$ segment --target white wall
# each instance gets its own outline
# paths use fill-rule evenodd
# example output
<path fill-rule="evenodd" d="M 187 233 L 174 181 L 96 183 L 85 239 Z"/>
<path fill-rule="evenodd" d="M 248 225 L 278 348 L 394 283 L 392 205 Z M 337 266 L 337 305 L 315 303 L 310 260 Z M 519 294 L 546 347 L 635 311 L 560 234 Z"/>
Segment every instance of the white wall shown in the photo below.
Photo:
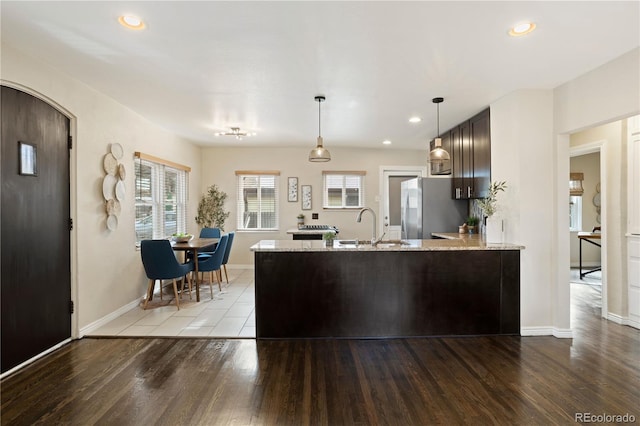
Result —
<path fill-rule="evenodd" d="M 226 208 L 231 214 L 224 230 L 228 232 L 236 229 L 236 181 L 235 170 L 280 170 L 280 230 L 271 232 L 241 232 L 236 234 L 232 251 L 230 255 L 230 264 L 243 265 L 253 264 L 253 253 L 249 251 L 250 246 L 263 239 L 292 239 L 291 235 L 286 234 L 287 230 L 296 227 L 296 216 L 300 213 L 305 214 L 305 223 L 336 225 L 340 231 L 339 237 L 370 239 L 372 228 L 371 217 L 367 214 L 359 224 L 355 221 L 358 210 L 330 211 L 322 209 L 322 170 L 346 171 L 351 170 L 366 170 L 365 185 L 365 204 L 378 212 L 379 203 L 375 198 L 380 195 L 379 180 L 379 165 L 413 165 L 424 167 L 426 160 L 426 144 L 424 150 L 362 149 L 341 149 L 331 147 L 329 140 L 324 143 L 331 153 L 333 159 L 327 163 L 311 163 L 306 159 L 314 143 L 312 139 L 307 148 L 214 148 L 203 149 L 202 160 L 202 191 L 212 184 L 216 184 L 229 195 Z M 287 202 L 287 179 L 291 176 L 298 177 L 298 185 L 312 185 L 312 210 L 301 211 L 300 193 L 298 202 Z M 312 220 L 310 215 L 315 212 L 319 214 L 319 220 Z M 378 217 L 378 226 L 382 219 Z"/>
<path fill-rule="evenodd" d="M 559 87 L 554 90 L 554 122 L 558 145 L 555 166 L 558 179 L 557 183 L 556 200 L 559 207 L 565 198 L 566 185 L 562 186 L 560 179 L 564 179 L 568 172 L 569 135 L 584 129 L 635 115 L 640 112 L 640 48 L 636 48 L 624 55 L 594 70 Z M 626 317 L 628 300 L 624 287 L 618 293 L 615 286 L 625 283 L 626 262 L 624 258 L 626 250 L 622 242 L 623 228 L 621 202 L 626 202 L 626 184 L 623 178 L 625 166 L 626 141 L 619 150 L 614 144 L 605 146 L 604 152 L 608 173 L 605 179 L 613 185 L 619 185 L 618 189 L 612 188 L 607 200 L 607 212 L 611 212 L 611 217 L 603 217 L 603 236 L 607 241 L 606 253 L 603 254 L 603 272 L 610 292 L 605 309 L 605 317 L 618 321 Z M 554 237 L 554 246 L 561 248 L 555 270 L 554 288 L 551 296 L 559 301 L 555 315 L 555 324 L 569 324 L 568 288 L 565 271 L 569 268 L 568 234 L 566 228 L 568 209 L 557 207 L 556 230 Z M 626 134 L 626 127 L 621 130 Z"/>
<path fill-rule="evenodd" d="M 491 104 L 492 162 L 492 180 L 506 181 L 508 188 L 500 197 L 500 216 L 505 219 L 506 241 L 524 245 L 525 249 L 521 251 L 521 326 L 525 334 L 548 334 L 552 319 L 552 303 L 550 296 L 552 277 L 551 273 L 553 256 L 552 246 L 554 210 L 554 177 L 552 160 L 554 156 L 553 129 L 553 93 L 549 90 L 521 90 L 506 96 Z"/>
<path fill-rule="evenodd" d="M 71 162 L 72 189 L 72 215 L 75 223 L 72 233 L 72 291 L 78 309 L 75 324 L 78 330 L 133 301 L 145 294 L 147 283 L 139 252 L 135 249 L 134 217 L 134 151 L 139 151 L 192 167 L 189 193 L 200 194 L 200 149 L 188 141 L 177 137 L 152 124 L 144 118 L 84 84 L 42 63 L 3 45 L 2 52 L 1 74 L 3 83 L 50 100 L 70 114 L 74 145 Z M 120 143 L 124 149 L 124 156 L 120 161 L 126 168 L 127 202 L 123 203 L 118 228 L 113 232 L 107 231 L 102 186 L 104 174 L 102 160 L 112 142 Z M 197 206 L 197 197 L 192 197 L 189 207 L 194 217 Z"/>

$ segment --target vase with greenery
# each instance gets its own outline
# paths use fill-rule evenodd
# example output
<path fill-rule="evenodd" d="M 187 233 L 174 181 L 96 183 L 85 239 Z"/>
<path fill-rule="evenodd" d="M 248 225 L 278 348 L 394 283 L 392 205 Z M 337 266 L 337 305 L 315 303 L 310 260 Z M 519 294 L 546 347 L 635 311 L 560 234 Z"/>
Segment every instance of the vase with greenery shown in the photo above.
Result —
<path fill-rule="evenodd" d="M 488 191 L 488 194 L 486 198 L 478 199 L 476 202 L 478 207 L 482 212 L 485 217 L 491 217 L 496 212 L 497 206 L 497 196 L 499 192 L 503 192 L 507 187 L 506 182 L 504 181 L 491 181 Z"/>
<path fill-rule="evenodd" d="M 297 215 L 297 222 L 298 226 L 300 226 L 304 225 L 304 223 L 305 215 L 301 213 Z"/>
<path fill-rule="evenodd" d="M 224 231 L 224 225 L 226 220 L 229 216 L 230 212 L 224 210 L 224 205 L 228 195 L 223 191 L 222 191 L 214 184 L 209 187 L 206 194 L 203 195 L 198 207 L 198 214 L 195 219 L 197 224 L 203 227 L 217 227 Z"/>
<path fill-rule="evenodd" d="M 500 219 L 494 219 L 492 216 L 497 212 L 497 197 L 499 192 L 504 192 L 507 186 L 505 181 L 492 181 L 490 184 L 487 197 L 482 199 L 477 200 L 477 207 L 481 210 L 484 217 L 484 222 L 483 235 L 484 233 L 486 243 L 502 243 L 504 236 L 504 222 Z"/>
<path fill-rule="evenodd" d="M 332 248 L 335 237 L 335 233 L 331 232 L 324 232 L 322 236 L 322 238 L 325 244 L 325 246 L 330 247 Z"/>

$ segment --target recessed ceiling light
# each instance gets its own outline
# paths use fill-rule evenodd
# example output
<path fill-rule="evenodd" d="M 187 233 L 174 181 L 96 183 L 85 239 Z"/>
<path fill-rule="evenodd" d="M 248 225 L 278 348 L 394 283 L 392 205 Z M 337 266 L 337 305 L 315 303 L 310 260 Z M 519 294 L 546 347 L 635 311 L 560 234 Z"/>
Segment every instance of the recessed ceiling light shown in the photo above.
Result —
<path fill-rule="evenodd" d="M 529 22 L 524 22 L 516 25 L 509 30 L 509 35 L 514 37 L 521 36 L 531 33 L 536 27 L 535 23 Z"/>
<path fill-rule="evenodd" d="M 423 120 L 419 117 L 416 116 L 412 117 L 409 119 L 410 124 L 411 123 L 418 123 L 422 121 Z"/>
<path fill-rule="evenodd" d="M 389 140 L 384 140 L 382 143 L 385 145 L 390 145 L 392 142 Z"/>
<path fill-rule="evenodd" d="M 118 22 L 122 25 L 130 29 L 141 30 L 145 28 L 144 22 L 139 18 L 133 15 L 123 15 L 118 18 Z"/>

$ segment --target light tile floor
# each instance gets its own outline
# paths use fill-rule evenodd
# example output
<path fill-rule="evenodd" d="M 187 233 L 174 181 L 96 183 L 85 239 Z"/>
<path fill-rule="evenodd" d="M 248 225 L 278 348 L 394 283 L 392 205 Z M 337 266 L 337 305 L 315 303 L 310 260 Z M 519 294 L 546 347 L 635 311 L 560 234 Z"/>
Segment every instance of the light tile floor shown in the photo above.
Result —
<path fill-rule="evenodd" d="M 180 300 L 180 311 L 176 307 L 170 282 L 165 282 L 162 302 L 160 298 L 159 290 L 157 285 L 153 300 L 149 302 L 146 310 L 142 310 L 142 304 L 92 332 L 87 336 L 115 336 L 200 337 L 204 336 L 215 337 L 233 337 L 256 338 L 255 320 L 254 272 L 248 269 L 228 269 L 229 277 L 229 285 L 224 280 L 221 293 L 215 281 L 213 287 L 214 298 L 212 301 L 208 283 L 201 284 L 201 302 L 195 302 L 195 288 L 192 301 L 186 292 Z"/>

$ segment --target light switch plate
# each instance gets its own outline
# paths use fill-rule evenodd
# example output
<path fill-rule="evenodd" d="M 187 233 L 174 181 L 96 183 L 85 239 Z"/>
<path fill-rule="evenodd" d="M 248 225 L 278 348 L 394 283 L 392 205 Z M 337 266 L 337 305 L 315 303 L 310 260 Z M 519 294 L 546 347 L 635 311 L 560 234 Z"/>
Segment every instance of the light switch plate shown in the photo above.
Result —
<path fill-rule="evenodd" d="M 317 213 L 312 213 L 312 219 L 317 220 L 319 218 L 319 214 Z"/>

